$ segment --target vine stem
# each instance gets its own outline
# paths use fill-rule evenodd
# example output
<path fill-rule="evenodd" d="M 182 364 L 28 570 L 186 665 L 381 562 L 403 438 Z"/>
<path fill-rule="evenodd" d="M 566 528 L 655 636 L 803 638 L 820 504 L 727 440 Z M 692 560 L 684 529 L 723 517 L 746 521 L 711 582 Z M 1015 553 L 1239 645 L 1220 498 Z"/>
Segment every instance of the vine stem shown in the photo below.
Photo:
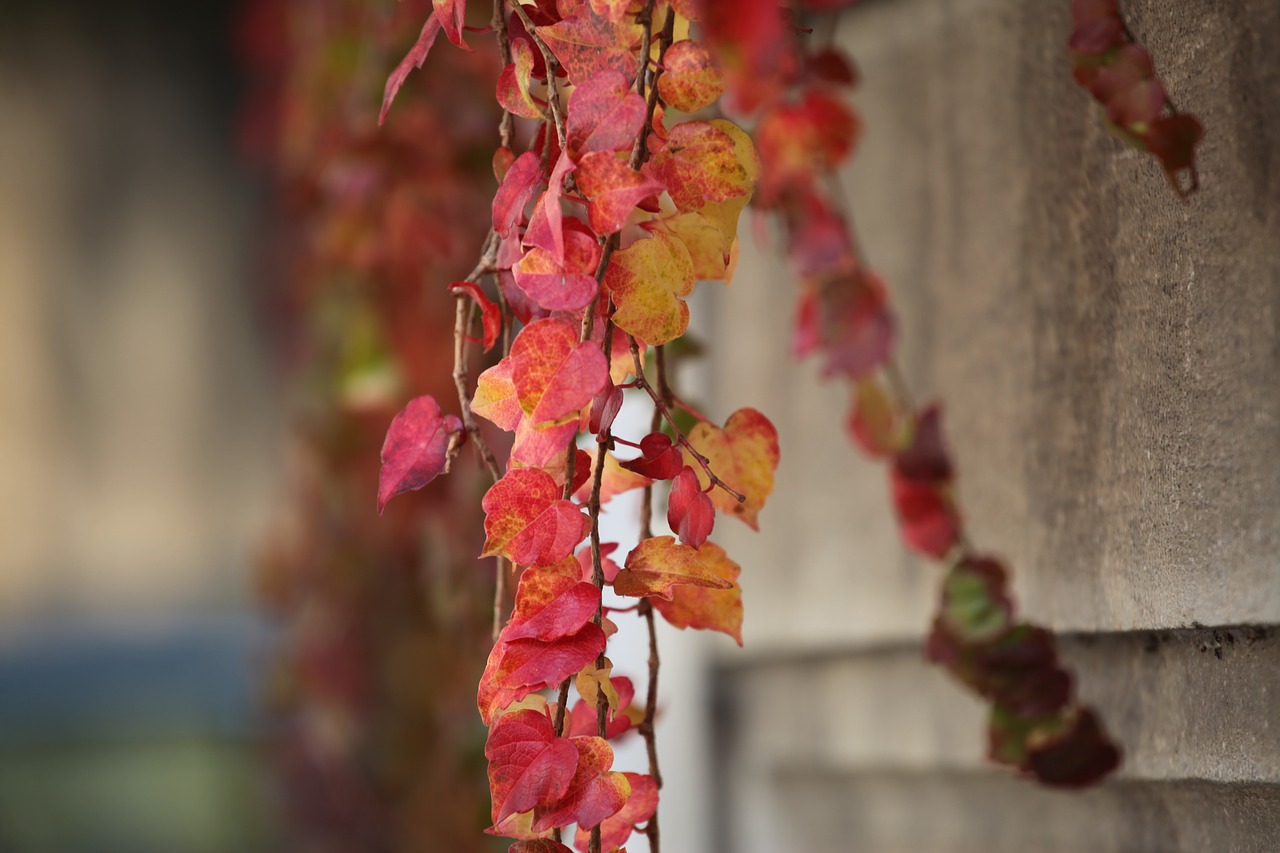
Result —
<path fill-rule="evenodd" d="M 697 460 L 708 478 L 709 482 L 727 493 L 740 503 L 745 502 L 746 496 L 734 489 L 717 476 L 711 468 L 709 459 L 692 445 L 677 424 L 671 412 L 670 406 L 648 380 L 645 375 L 635 336 L 628 335 L 636 375 L 635 386 L 644 390 L 650 397 L 654 404 L 656 412 L 664 418 L 672 430 L 679 444 Z M 660 385 L 666 385 L 665 371 L 659 367 Z M 667 395 L 670 396 L 670 389 L 666 388 Z M 655 426 L 651 431 L 655 431 L 659 427 Z M 661 353 L 661 346 L 656 350 Z"/>
<path fill-rule="evenodd" d="M 518 0 L 510 0 L 509 4 L 516 15 L 521 21 L 543 57 L 547 70 L 547 87 L 548 103 L 558 141 L 562 151 L 566 150 L 566 133 L 565 120 L 559 97 L 559 90 L 556 73 L 560 66 L 554 54 L 538 32 L 536 26 Z"/>

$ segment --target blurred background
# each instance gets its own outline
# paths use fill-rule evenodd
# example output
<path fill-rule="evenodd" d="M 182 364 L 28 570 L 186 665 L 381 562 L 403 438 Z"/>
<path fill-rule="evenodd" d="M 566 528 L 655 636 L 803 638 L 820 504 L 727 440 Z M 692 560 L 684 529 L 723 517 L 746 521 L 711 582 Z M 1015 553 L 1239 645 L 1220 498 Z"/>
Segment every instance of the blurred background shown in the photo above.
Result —
<path fill-rule="evenodd" d="M 372 509 L 378 450 L 388 418 L 413 392 L 447 392 L 451 316 L 435 323 L 425 293 L 456 275 L 486 219 L 482 194 L 464 190 L 489 174 L 492 117 L 455 108 L 484 87 L 492 64 L 463 56 L 449 96 L 404 98 L 396 131 L 378 135 L 374 118 L 384 76 L 415 35 L 430 3 L 120 2 L 18 0 L 0 12 L 0 851 L 137 851 L 482 849 L 487 804 L 474 687 L 487 647 L 489 578 L 476 567 L 478 519 L 453 517 L 457 529 L 441 532 L 421 523 L 432 497 L 404 501 L 379 522 Z M 433 198 L 387 189 L 392 167 L 402 175 L 439 174 Z M 463 475 L 452 488 L 478 511 L 478 485 Z"/>

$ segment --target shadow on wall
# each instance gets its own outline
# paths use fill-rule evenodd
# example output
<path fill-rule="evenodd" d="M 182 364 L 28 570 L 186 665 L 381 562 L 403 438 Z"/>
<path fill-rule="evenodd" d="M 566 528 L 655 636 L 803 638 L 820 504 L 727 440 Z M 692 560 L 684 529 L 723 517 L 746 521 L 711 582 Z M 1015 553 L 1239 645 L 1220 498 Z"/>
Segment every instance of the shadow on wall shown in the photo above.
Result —
<path fill-rule="evenodd" d="M 265 342 L 265 294 L 253 263 L 260 194 L 234 151 L 238 86 L 230 43 L 234 3 L 20 1 L 6 5 L 0 38 L 0 404 L 0 849 L 7 851 L 249 851 L 267 845 L 263 784 L 256 771 L 253 654 L 263 639 L 246 600 L 249 559 L 272 495 L 282 419 Z"/>

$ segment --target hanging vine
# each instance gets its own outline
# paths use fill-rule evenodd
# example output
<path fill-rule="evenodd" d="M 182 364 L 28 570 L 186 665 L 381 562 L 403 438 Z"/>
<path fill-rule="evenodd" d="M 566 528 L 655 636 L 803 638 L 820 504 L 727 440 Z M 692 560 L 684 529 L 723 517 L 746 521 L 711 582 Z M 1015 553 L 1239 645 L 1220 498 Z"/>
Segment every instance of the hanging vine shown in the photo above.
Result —
<path fill-rule="evenodd" d="M 990 756 L 1052 786 L 1088 786 L 1115 770 L 1120 755 L 1092 709 L 1079 703 L 1051 633 L 1016 616 L 1003 564 L 976 548 L 966 537 L 938 404 L 916 404 L 893 357 L 897 333 L 886 282 L 874 270 L 832 188 L 835 173 L 854 153 L 863 126 L 846 95 L 856 83 L 854 65 L 835 48 L 810 49 L 806 24 L 850 2 L 754 0 L 540 0 L 530 3 L 496 1 L 488 18 L 502 68 L 495 93 L 501 106 L 491 227 L 471 274 L 456 284 L 454 371 L 460 415 L 447 415 L 431 397 L 414 400 L 392 422 L 383 447 L 379 505 L 446 472 L 469 443 L 493 482 L 482 501 L 486 539 L 481 556 L 496 558 L 495 643 L 479 685 L 477 707 L 487 726 L 492 833 L 516 839 L 513 852 L 563 851 L 562 830 L 576 823 L 575 845 L 590 853 L 618 850 L 639 827 L 659 851 L 658 793 L 662 783 L 654 737 L 659 665 L 654 613 L 679 627 L 719 630 L 741 641 L 739 566 L 709 538 L 723 515 L 757 528 L 779 460 L 778 436 L 765 414 L 744 407 L 717 424 L 693 410 L 674 387 L 666 349 L 689 328 L 688 296 L 698 281 L 728 281 L 734 273 L 738 219 L 749 202 L 776 219 L 801 289 L 794 344 L 796 356 L 820 356 L 824 375 L 850 382 L 854 403 L 848 424 L 854 443 L 890 465 L 891 495 L 907 546 L 948 566 L 926 653 L 990 703 Z M 1106 107 L 1107 122 L 1124 140 L 1154 154 L 1180 193 L 1183 172 L 1194 189 L 1199 123 L 1173 110 L 1146 54 L 1127 33 L 1114 2 L 1076 0 L 1071 48 L 1078 80 Z M 386 84 L 381 117 L 394 122 L 393 101 L 413 68 L 421 66 L 440 31 L 455 45 L 464 45 L 465 0 L 436 0 L 418 40 Z M 643 702 L 629 679 L 614 676 L 605 647 L 634 612 L 651 638 L 650 669 Z M 611 496 L 643 489 L 639 544 L 617 565 L 598 523 Z M 617 772 L 608 741 L 633 727 L 646 739 L 648 772 Z M 651 426 L 643 436 L 613 430 L 622 406 L 648 406 Z M 500 358 L 471 381 L 476 347 Z M 653 535 L 653 512 L 664 505 L 672 535 Z M 488 425 L 512 435 L 505 460 Z M 638 603 L 616 609 L 604 605 L 604 590 Z M 506 586 L 515 580 L 514 605 L 508 607 Z"/>

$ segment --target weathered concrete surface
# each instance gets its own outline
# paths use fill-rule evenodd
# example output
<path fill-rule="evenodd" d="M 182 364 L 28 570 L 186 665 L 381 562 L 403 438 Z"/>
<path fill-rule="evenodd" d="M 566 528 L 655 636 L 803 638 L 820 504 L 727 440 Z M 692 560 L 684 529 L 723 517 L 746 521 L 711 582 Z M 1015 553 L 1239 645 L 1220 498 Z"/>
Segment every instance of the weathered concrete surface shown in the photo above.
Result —
<path fill-rule="evenodd" d="M 777 488 L 755 535 L 725 521 L 715 535 L 743 566 L 746 648 L 717 672 L 718 849 L 740 853 L 825 853 L 829 851 L 1273 851 L 1280 841 L 1280 644 L 1253 631 L 1220 626 L 1280 624 L 1280 51 L 1280 6 L 1270 0 L 1127 1 L 1124 8 L 1180 107 L 1200 115 L 1208 130 L 1200 155 L 1202 190 L 1184 205 L 1167 186 L 1156 163 L 1106 134 L 1093 101 L 1071 81 L 1065 49 L 1070 3 L 1015 0 L 865 0 L 847 18 L 842 36 L 864 71 L 858 98 L 867 134 L 845 184 L 868 254 L 887 276 L 901 318 L 901 362 L 918 395 L 943 399 L 972 539 L 1009 559 L 1022 612 L 1061 631 L 1084 698 L 1096 704 L 1127 755 L 1118 779 L 1086 795 L 1054 794 L 985 767 L 982 706 L 921 660 L 919 644 L 934 607 L 940 568 L 906 557 L 894 531 L 883 468 L 859 459 L 841 430 L 848 392 L 788 363 L 794 286 L 771 250 L 744 251 L 735 283 L 717 298 L 713 411 L 756 405 L 776 420 L 783 448 Z"/>
<path fill-rule="evenodd" d="M 1125 762 L 1115 780 L 1085 795 L 1048 792 L 985 764 L 985 709 L 909 646 L 758 659 L 719 670 L 715 714 L 721 790 L 717 837 L 734 853 L 812 853 L 861 850 L 908 851 L 1028 850 L 1043 851 L 1268 851 L 1280 849 L 1280 715 L 1277 710 L 1280 640 L 1254 629 L 1237 628 L 1067 637 L 1062 650 L 1079 676 L 1081 696 L 1095 704 L 1125 751 Z"/>
<path fill-rule="evenodd" d="M 1155 162 L 1106 134 L 1092 100 L 1071 81 L 1065 49 L 1070 4 L 986 0 L 899 0 L 864 4 L 847 16 L 843 35 L 865 74 L 857 99 L 867 133 L 846 185 L 868 252 L 890 283 L 901 318 L 901 360 L 918 393 L 943 399 L 960 474 L 959 491 L 976 542 L 1010 559 L 1025 612 L 1062 630 L 1118 630 L 1280 621 L 1280 53 L 1280 7 L 1270 0 L 1126 3 L 1126 11 L 1180 107 L 1200 115 L 1208 130 L 1200 155 L 1202 190 L 1184 205 L 1167 186 Z M 846 392 L 790 365 L 786 350 L 795 290 L 778 262 L 745 253 L 738 278 L 717 303 L 717 410 L 750 403 L 774 417 L 783 440 L 778 489 L 762 516 L 762 534 L 716 531 L 744 565 L 747 649 L 918 637 L 933 604 L 938 570 L 903 557 L 890 521 L 883 470 L 857 459 L 840 430 Z"/>
<path fill-rule="evenodd" d="M 1048 792 L 1011 779 L 979 774 L 934 774 L 882 773 L 872 776 L 810 775 L 794 776 L 783 771 L 776 777 L 784 806 L 786 842 L 772 849 L 781 853 L 927 853 L 940 850 L 961 853 L 1132 853 L 1145 850 L 1154 853 L 1271 853 L 1280 847 L 1280 785 L 1233 785 L 1186 781 L 1150 784 L 1118 783 L 1083 793 Z"/>
<path fill-rule="evenodd" d="M 726 737 L 749 747 L 749 761 L 761 767 L 808 766 L 848 773 L 871 767 L 916 771 L 935 769 L 974 771 L 984 768 L 986 707 L 925 660 L 917 647 L 907 646 L 760 659 L 718 669 L 718 723 L 729 728 Z M 1063 653 L 1077 675 L 1080 696 L 1098 708 L 1107 726 L 1126 750 L 1121 778 L 1160 780 L 1193 778 L 1223 782 L 1255 781 L 1280 784 L 1280 640 L 1254 629 L 1236 628 L 1064 637 Z"/>

